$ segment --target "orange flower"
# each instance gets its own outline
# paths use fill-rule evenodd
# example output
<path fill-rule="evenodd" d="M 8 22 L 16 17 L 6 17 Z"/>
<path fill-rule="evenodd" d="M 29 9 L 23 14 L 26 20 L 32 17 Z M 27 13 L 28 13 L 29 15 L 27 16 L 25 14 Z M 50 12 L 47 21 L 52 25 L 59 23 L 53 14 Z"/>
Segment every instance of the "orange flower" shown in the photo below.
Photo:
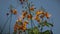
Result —
<path fill-rule="evenodd" d="M 38 15 L 37 17 L 36 15 L 35 20 L 37 20 L 37 22 L 40 22 L 40 19 Z"/>
<path fill-rule="evenodd" d="M 26 25 L 29 23 L 26 21 L 24 21 L 23 26 L 22 24 L 23 28 L 22 30 L 25 31 L 26 29 Z"/>
<path fill-rule="evenodd" d="M 30 10 L 33 11 L 34 11 L 34 6 L 30 7 Z"/>
<path fill-rule="evenodd" d="M 28 28 L 25 27 L 24 26 L 22 30 L 24 31 Z"/>
<path fill-rule="evenodd" d="M 45 13 L 42 11 L 38 11 L 40 10 L 36 11 L 36 15 L 39 16 L 39 15 Z"/>
<path fill-rule="evenodd" d="M 22 29 L 23 27 L 24 26 L 20 25 L 18 26 L 18 30 Z"/>
<path fill-rule="evenodd" d="M 26 26 L 28 24 L 24 23 L 23 22 L 23 26 Z"/>
<path fill-rule="evenodd" d="M 18 26 L 17 29 L 20 30 L 20 26 Z"/>
<path fill-rule="evenodd" d="M 39 18 L 39 16 L 35 16 L 35 20 L 38 20 Z"/>
<path fill-rule="evenodd" d="M 25 28 L 27 27 L 23 25 L 23 28 Z"/>
<path fill-rule="evenodd" d="M 24 12 L 23 10 L 22 16 L 23 20 L 26 16 L 27 14 L 27 11 Z"/>
<path fill-rule="evenodd" d="M 50 14 L 46 12 L 45 15 L 47 19 L 49 19 L 51 15 Z"/>
<path fill-rule="evenodd" d="M 14 31 L 17 31 L 18 24 L 15 24 L 14 27 Z"/>
<path fill-rule="evenodd" d="M 22 15 L 25 16 L 27 13 L 27 11 L 23 11 Z"/>
<path fill-rule="evenodd" d="M 32 15 L 30 14 L 28 14 L 27 17 L 28 19 L 32 19 Z"/>
<path fill-rule="evenodd" d="M 23 26 L 25 26 L 29 23 L 25 21 L 23 24 Z"/>
<path fill-rule="evenodd" d="M 12 12 L 11 13 L 15 15 L 17 14 L 17 10 L 15 9 L 10 11 Z"/>

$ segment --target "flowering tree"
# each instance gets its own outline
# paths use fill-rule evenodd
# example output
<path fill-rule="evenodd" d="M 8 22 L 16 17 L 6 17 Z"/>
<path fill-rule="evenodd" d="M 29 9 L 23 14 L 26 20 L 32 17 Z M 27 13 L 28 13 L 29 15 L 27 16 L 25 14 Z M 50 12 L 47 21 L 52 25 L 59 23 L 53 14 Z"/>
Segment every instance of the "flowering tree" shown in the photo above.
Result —
<path fill-rule="evenodd" d="M 43 27 L 47 26 L 48 27 L 53 27 L 53 24 L 48 22 L 48 20 L 49 20 L 51 15 L 47 12 L 42 9 L 43 8 L 42 6 L 40 10 L 34 10 L 37 9 L 29 0 L 19 0 L 21 4 L 23 9 L 24 9 L 26 10 L 22 10 L 22 14 L 23 15 L 19 16 L 17 11 L 16 9 L 12 9 L 11 7 L 10 13 L 12 17 L 12 13 L 14 15 L 16 15 L 18 19 L 17 18 L 16 22 L 14 26 L 14 30 L 13 34 L 22 34 L 24 31 L 24 34 L 53 34 L 52 30 L 47 30 L 43 32 L 42 29 L 43 31 Z M 35 23 L 38 23 L 38 26 L 37 24 L 35 25 L 34 21 L 38 21 Z M 30 24 L 31 27 L 30 28 L 26 27 Z M 9 15 L 9 13 L 6 14 Z M 2 29 L 1 33 L 3 31 Z M 8 33 L 10 34 L 10 32 Z M 25 5 L 26 5 L 26 6 L 25 7 Z M 10 25 L 9 26 L 10 28 Z M 36 27 L 36 25 L 37 25 L 37 26 Z M 17 15 L 18 15 L 18 16 L 17 16 Z"/>

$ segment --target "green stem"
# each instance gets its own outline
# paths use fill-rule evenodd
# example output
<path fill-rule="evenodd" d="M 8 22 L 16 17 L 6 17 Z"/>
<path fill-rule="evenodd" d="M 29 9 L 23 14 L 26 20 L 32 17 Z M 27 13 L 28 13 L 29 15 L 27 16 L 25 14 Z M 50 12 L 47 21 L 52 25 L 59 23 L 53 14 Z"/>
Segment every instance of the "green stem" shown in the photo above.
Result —
<path fill-rule="evenodd" d="M 26 30 L 25 33 L 26 34 Z"/>
<path fill-rule="evenodd" d="M 43 28 L 41 24 L 41 26 L 41 34 L 42 34 L 42 32 Z M 43 23 L 43 19 L 42 17 L 42 21 Z"/>
<path fill-rule="evenodd" d="M 28 10 L 29 8 L 29 12 L 31 15 L 30 8 L 30 3 L 27 2 Z M 31 28 L 33 29 L 32 18 L 31 19 Z M 33 30 L 32 31 L 33 33 Z"/>
<path fill-rule="evenodd" d="M 9 34 L 10 34 L 10 29 L 12 18 L 12 12 L 11 15 L 9 26 Z"/>

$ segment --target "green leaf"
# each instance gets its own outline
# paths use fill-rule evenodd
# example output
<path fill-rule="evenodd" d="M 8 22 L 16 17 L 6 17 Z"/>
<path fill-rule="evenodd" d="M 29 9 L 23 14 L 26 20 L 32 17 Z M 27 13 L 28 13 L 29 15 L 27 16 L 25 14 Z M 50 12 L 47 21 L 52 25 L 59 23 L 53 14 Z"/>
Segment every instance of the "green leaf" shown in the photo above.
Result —
<path fill-rule="evenodd" d="M 53 32 L 49 30 L 47 30 L 42 33 L 44 34 L 53 34 Z"/>
<path fill-rule="evenodd" d="M 39 30 L 38 29 L 34 29 L 33 32 L 34 34 L 38 34 L 39 32 Z"/>
<path fill-rule="evenodd" d="M 46 26 L 49 27 L 49 25 L 50 24 L 46 23 Z"/>
<path fill-rule="evenodd" d="M 28 28 L 28 34 L 33 34 L 31 27 L 29 30 Z"/>
<path fill-rule="evenodd" d="M 32 30 L 31 30 L 27 33 L 32 34 L 33 34 Z"/>
<path fill-rule="evenodd" d="M 46 23 L 46 25 L 47 27 L 52 26 L 53 28 L 53 24 L 49 23 Z"/>
<path fill-rule="evenodd" d="M 49 30 L 47 30 L 42 33 L 44 34 L 50 34 Z"/>
<path fill-rule="evenodd" d="M 17 32 L 13 32 L 13 34 L 17 34 Z"/>
<path fill-rule="evenodd" d="M 53 24 L 49 23 L 46 21 L 42 22 L 41 21 L 40 25 L 44 26 L 42 27 L 47 26 L 47 27 L 52 26 L 53 28 Z"/>
<path fill-rule="evenodd" d="M 49 23 L 48 24 L 53 27 L 53 24 Z"/>

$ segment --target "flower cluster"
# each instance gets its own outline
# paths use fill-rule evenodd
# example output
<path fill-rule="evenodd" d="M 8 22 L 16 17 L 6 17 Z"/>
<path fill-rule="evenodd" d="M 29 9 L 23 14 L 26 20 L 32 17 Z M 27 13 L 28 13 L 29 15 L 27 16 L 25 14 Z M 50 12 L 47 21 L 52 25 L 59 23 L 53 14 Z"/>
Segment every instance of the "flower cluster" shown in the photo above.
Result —
<path fill-rule="evenodd" d="M 14 26 L 14 31 L 20 30 L 25 31 L 27 29 L 26 26 L 28 23 L 28 21 L 21 22 L 23 21 L 21 20 L 17 20 L 15 25 Z"/>
<path fill-rule="evenodd" d="M 39 27 L 40 25 L 43 25 L 41 26 L 42 27 L 42 26 L 48 26 L 50 25 L 53 26 L 54 25 L 47 22 L 47 20 L 45 20 L 43 21 L 43 18 L 49 19 L 52 16 L 47 12 L 42 10 L 33 11 L 35 10 L 35 7 L 34 6 L 29 6 L 29 3 L 28 3 L 28 6 L 27 6 L 28 8 L 25 10 L 22 11 L 22 15 L 21 18 L 18 18 L 18 20 L 16 20 L 16 24 L 14 25 L 14 32 L 17 32 L 17 30 L 21 30 L 24 31 L 27 30 L 27 24 L 29 24 L 28 22 L 29 22 L 30 19 L 32 21 L 32 20 L 36 20 L 39 23 Z M 17 14 L 17 10 L 15 9 L 10 12 L 15 15 Z M 23 2 L 29 1 L 28 0 L 20 0 L 21 4 L 23 4 Z M 26 21 L 26 18 L 27 18 L 27 21 Z M 42 21 L 43 23 L 41 23 Z M 35 14 L 33 15 L 33 14 Z M 27 9 L 28 9 L 28 10 Z"/>

